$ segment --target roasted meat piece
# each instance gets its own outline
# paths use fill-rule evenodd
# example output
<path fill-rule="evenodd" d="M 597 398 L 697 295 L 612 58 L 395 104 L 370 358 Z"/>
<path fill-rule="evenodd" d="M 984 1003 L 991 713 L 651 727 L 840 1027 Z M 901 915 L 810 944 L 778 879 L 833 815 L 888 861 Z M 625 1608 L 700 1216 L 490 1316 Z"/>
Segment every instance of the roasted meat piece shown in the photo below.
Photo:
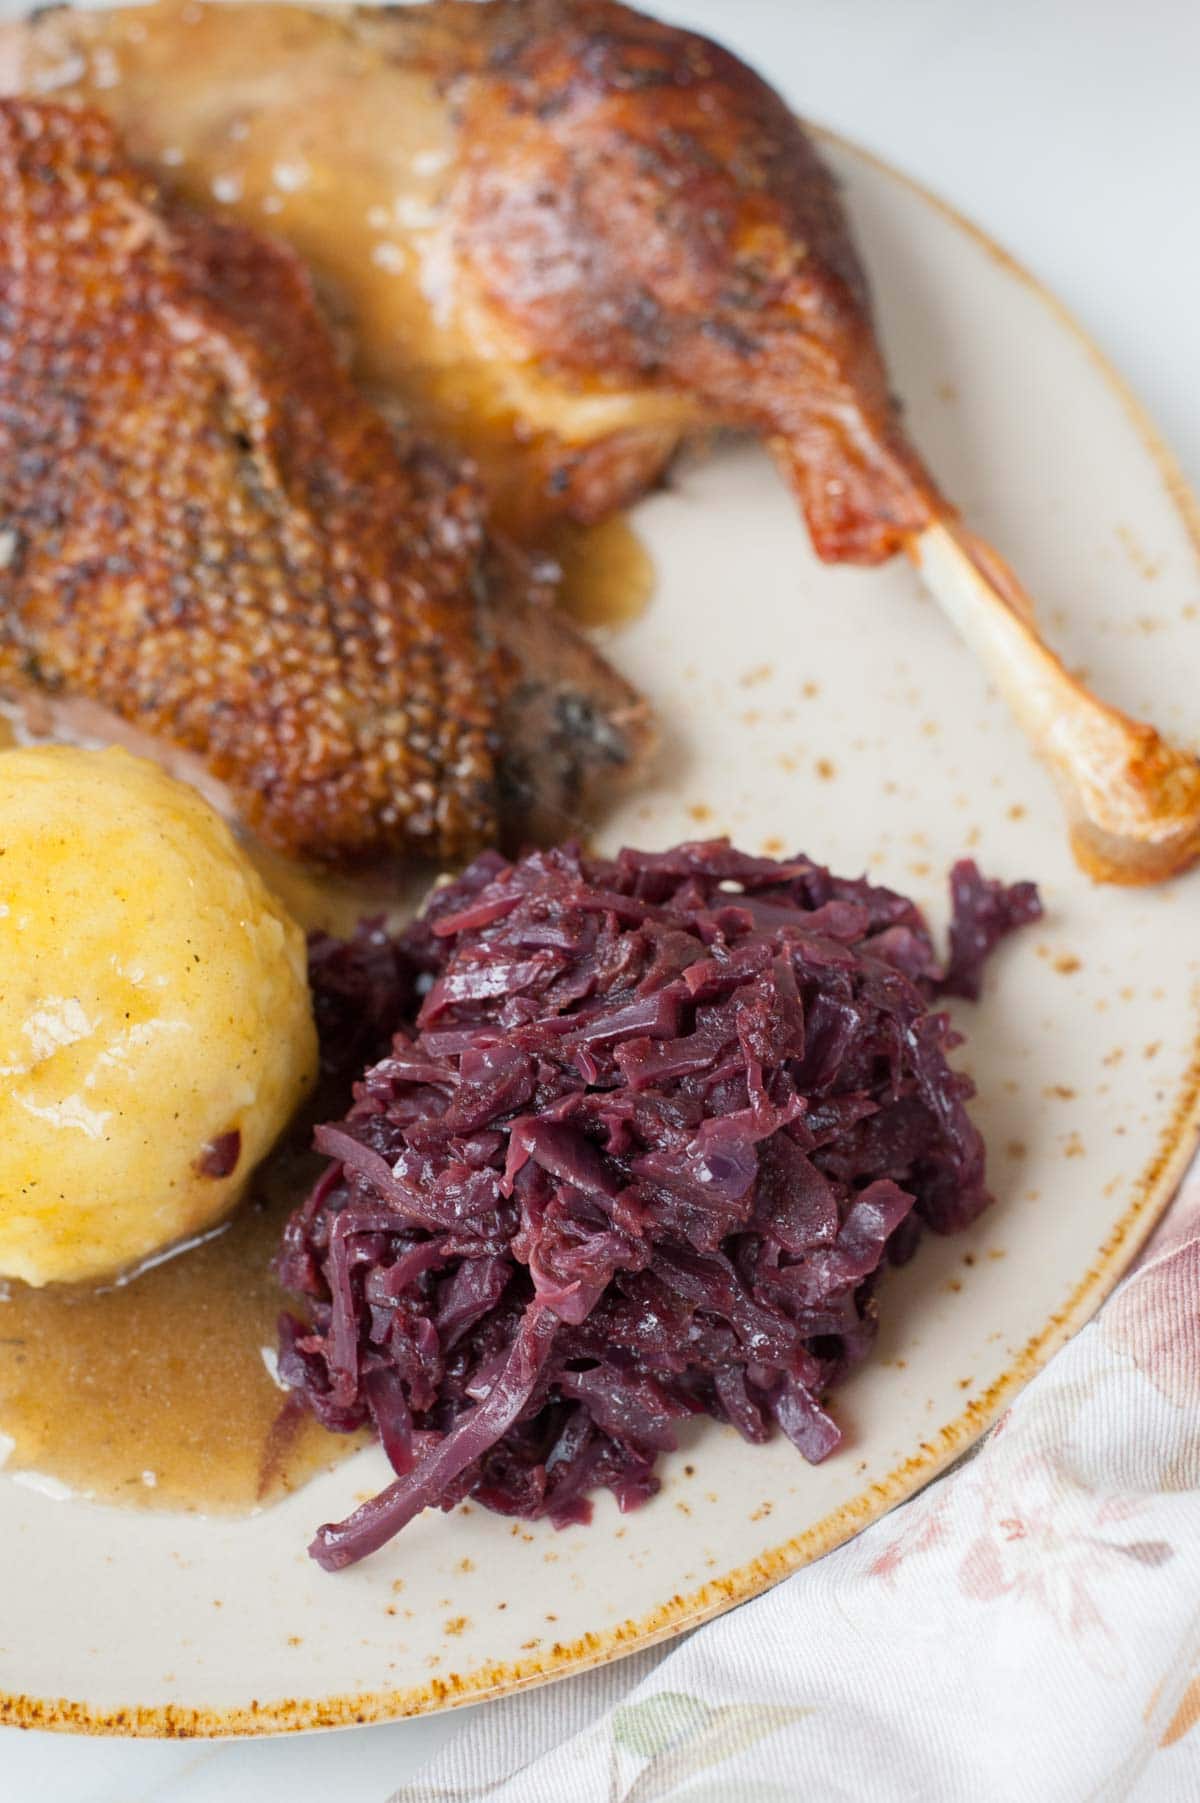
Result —
<path fill-rule="evenodd" d="M 502 521 L 534 534 L 554 513 L 595 520 L 646 490 L 686 432 L 718 422 L 776 435 L 822 556 L 874 561 L 897 549 L 903 531 L 925 522 L 929 478 L 899 432 L 870 323 L 865 284 L 828 176 L 798 121 L 761 78 L 721 48 L 606 0 L 435 0 L 432 5 L 320 10 L 262 4 L 228 6 L 165 1 L 98 14 L 51 7 L 8 38 L 0 68 L 7 85 L 89 99 L 118 122 L 131 148 L 192 200 L 284 235 L 302 254 L 351 327 L 359 376 L 479 461 Z"/>
<path fill-rule="evenodd" d="M 181 210 L 131 167 L 110 123 L 91 112 L 8 100 L 0 113 L 0 684 L 90 734 L 153 737 L 171 760 L 195 766 L 259 837 L 288 853 L 353 863 L 404 850 L 449 859 L 498 835 L 571 820 L 594 782 L 631 763 L 645 738 L 645 711 L 631 690 L 545 606 L 530 598 L 524 565 L 489 544 L 477 488 L 416 437 L 400 443 L 343 372 L 298 258 L 241 226 Z"/>
<path fill-rule="evenodd" d="M 554 512 L 594 520 L 647 488 L 684 435 L 712 425 L 751 429 L 768 443 L 796 492 L 821 557 L 872 563 L 904 549 L 982 661 L 1063 792 L 1076 857 L 1096 878 L 1139 883 L 1172 875 L 1200 857 L 1200 761 L 1091 695 L 1038 636 L 1030 601 L 1000 559 L 962 524 L 902 431 L 873 331 L 866 286 L 832 182 L 805 131 L 770 87 L 720 46 L 609 0 L 435 0 L 431 5 L 331 10 L 166 0 L 102 15 L 55 9 L 14 30 L 0 47 L 0 84 L 94 100 L 126 127 L 134 154 L 166 170 L 180 191 L 281 232 L 311 263 L 357 339 L 359 378 L 478 457 L 496 518 L 536 539 Z"/>

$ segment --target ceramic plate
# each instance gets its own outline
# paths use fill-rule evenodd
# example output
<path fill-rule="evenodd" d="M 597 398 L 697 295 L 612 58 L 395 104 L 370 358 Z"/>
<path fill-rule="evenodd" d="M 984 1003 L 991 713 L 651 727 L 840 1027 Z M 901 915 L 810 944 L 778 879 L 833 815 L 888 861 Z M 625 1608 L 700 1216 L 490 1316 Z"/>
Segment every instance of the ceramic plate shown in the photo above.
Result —
<path fill-rule="evenodd" d="M 1051 1350 L 1091 1311 L 1144 1239 L 1197 1139 L 1200 876 L 1143 894 L 1093 888 L 1070 863 L 1056 801 L 1000 703 L 902 562 L 871 572 L 818 567 L 790 501 L 762 455 L 736 448 L 689 466 L 635 515 L 659 572 L 655 600 L 608 648 L 659 707 L 667 741 L 653 781 L 605 824 L 603 842 L 657 845 L 726 830 L 748 849 L 809 850 L 845 873 L 863 871 L 913 893 L 941 921 L 944 869 L 967 849 L 992 873 L 1041 881 L 1048 915 L 997 959 L 982 1006 L 962 1010 L 998 1203 L 968 1236 L 926 1244 L 914 1265 L 886 1280 L 878 1355 L 836 1398 L 848 1444 L 821 1468 L 808 1468 L 785 1440 L 754 1450 L 714 1423 L 695 1427 L 664 1466 L 662 1495 L 626 1518 L 603 1496 L 592 1527 L 558 1532 L 468 1510 L 422 1517 L 385 1552 L 337 1578 L 322 1574 L 304 1554 L 310 1531 L 386 1480 L 382 1456 L 368 1451 L 258 1517 L 237 1521 L 120 1512 L 0 1477 L 0 1720 L 145 1734 L 253 1732 L 355 1722 L 441 1708 L 576 1670 L 695 1625 L 846 1539 L 961 1453 Z M 1145 421 L 1070 321 L 997 250 L 924 194 L 847 146 L 829 147 L 876 289 L 884 342 L 917 439 L 971 521 L 1004 549 L 1040 603 L 1051 636 L 1100 691 L 1184 740 L 1200 738 L 1197 544 L 1188 501 Z"/>

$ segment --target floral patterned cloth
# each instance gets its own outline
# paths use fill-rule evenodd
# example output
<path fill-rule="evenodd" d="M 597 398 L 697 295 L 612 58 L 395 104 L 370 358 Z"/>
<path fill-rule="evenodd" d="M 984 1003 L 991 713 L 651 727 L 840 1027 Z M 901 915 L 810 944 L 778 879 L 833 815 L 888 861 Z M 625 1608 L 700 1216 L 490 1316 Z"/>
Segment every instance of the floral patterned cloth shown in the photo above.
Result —
<path fill-rule="evenodd" d="M 1025 1390 L 972 1458 L 846 1546 L 681 1642 L 475 1711 L 427 1772 L 396 1794 L 393 1803 L 778 1803 L 801 1798 L 817 1803 L 1084 1803 L 1195 1803 L 1200 1797 L 1200 1167 L 1196 1167 L 1143 1260 L 1099 1314 Z"/>

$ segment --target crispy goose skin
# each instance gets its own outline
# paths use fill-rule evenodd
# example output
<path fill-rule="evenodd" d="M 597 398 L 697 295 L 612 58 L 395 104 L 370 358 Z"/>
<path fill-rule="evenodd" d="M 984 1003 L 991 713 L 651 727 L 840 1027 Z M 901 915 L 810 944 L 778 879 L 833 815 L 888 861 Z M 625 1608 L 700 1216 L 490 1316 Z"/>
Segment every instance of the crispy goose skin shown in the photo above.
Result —
<path fill-rule="evenodd" d="M 91 112 L 13 101 L 0 103 L 0 672 L 5 687 L 106 713 L 200 765 L 262 839 L 290 853 L 353 862 L 407 849 L 446 859 L 497 836 L 500 801 L 516 834 L 533 808 L 542 819 L 579 806 L 592 780 L 630 761 L 645 731 L 634 694 L 547 611 L 510 592 L 503 615 L 486 603 L 489 551 L 478 492 L 415 439 L 401 446 L 343 373 L 298 259 L 246 230 L 163 205 L 152 181 L 133 172 L 109 123 Z M 506 694 L 559 694 L 565 665 L 575 712 L 540 762 L 516 744 L 520 781 L 505 771 Z M 496 642 L 505 630 L 522 633 L 519 652 Z"/>
<path fill-rule="evenodd" d="M 491 8 L 486 60 L 457 84 L 461 170 L 453 197 L 455 246 L 470 275 L 462 284 L 470 303 L 567 380 L 600 370 L 615 384 L 687 397 L 709 421 L 751 429 L 772 442 L 797 491 L 817 550 L 824 559 L 871 563 L 889 556 L 932 517 L 936 490 L 900 429 L 873 332 L 867 289 L 830 176 L 795 117 L 766 83 L 721 47 L 605 0 L 506 0 Z"/>
<path fill-rule="evenodd" d="M 932 483 L 899 431 L 872 333 L 864 281 L 828 176 L 798 122 L 762 79 L 715 45 L 605 0 L 437 0 L 429 6 L 322 12 L 256 3 L 229 7 L 166 1 L 99 14 L 52 8 L 11 33 L 0 60 L 6 85 L 91 99 L 119 123 L 135 156 L 156 166 L 182 194 L 287 237 L 342 306 L 358 348 L 357 372 L 366 383 L 399 395 L 417 420 L 478 458 L 501 520 L 533 533 L 555 512 L 597 519 L 645 490 L 687 430 L 720 423 L 753 429 L 775 440 L 823 557 L 872 562 L 890 554 L 927 515 Z"/>

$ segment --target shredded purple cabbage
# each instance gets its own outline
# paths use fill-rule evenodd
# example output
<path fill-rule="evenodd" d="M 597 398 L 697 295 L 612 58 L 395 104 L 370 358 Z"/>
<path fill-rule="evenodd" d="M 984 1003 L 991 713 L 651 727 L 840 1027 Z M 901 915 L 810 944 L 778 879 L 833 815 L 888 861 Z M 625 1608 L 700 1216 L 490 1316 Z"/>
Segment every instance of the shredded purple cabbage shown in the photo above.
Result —
<path fill-rule="evenodd" d="M 655 1494 L 654 1464 L 686 1417 L 708 1413 L 758 1442 L 779 1428 L 815 1463 L 840 1443 L 824 1397 L 872 1343 L 881 1268 L 911 1256 L 923 1227 L 952 1233 L 987 1206 L 982 1142 L 964 1107 L 973 1085 L 946 1062 L 959 1037 L 930 1005 L 942 988 L 975 995 L 983 961 L 1003 932 L 1040 912 L 1034 888 L 987 883 L 969 862 L 954 867 L 952 959 L 944 971 L 916 905 L 884 888 L 836 878 L 816 863 L 749 857 L 718 841 L 600 860 L 569 846 L 509 862 L 489 853 L 436 894 L 397 942 L 371 928 L 348 946 L 318 945 L 313 980 L 340 1058 L 357 1030 L 368 1044 L 407 996 L 423 996 L 414 1021 L 360 1080 L 347 1118 L 316 1133 L 330 1166 L 286 1228 L 279 1275 L 307 1304 L 308 1320 L 282 1319 L 280 1372 L 326 1427 L 345 1432 L 373 1424 L 397 1477 L 343 1523 L 321 1527 L 310 1551 L 326 1569 L 339 1569 L 376 1550 L 426 1507 L 450 1508 L 467 1496 L 500 1513 L 567 1524 L 590 1518 L 589 1491 L 606 1486 L 627 1509 Z"/>
<path fill-rule="evenodd" d="M 976 1001 L 980 995 L 983 967 L 993 948 L 1014 928 L 1040 918 L 1042 909 L 1036 884 L 1026 881 L 1009 886 L 984 878 L 971 860 L 956 862 L 950 873 L 952 908 L 949 963 L 939 986 L 941 992 Z"/>

